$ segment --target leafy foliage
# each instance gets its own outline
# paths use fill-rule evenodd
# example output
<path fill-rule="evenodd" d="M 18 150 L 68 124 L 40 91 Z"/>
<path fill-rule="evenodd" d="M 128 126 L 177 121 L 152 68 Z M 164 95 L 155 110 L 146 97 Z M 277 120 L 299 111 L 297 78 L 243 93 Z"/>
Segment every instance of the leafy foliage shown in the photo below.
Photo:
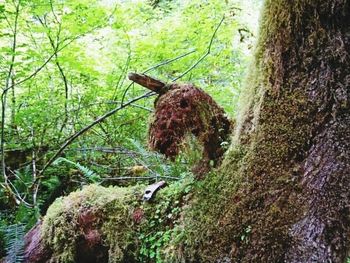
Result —
<path fill-rule="evenodd" d="M 61 162 L 66 162 L 69 164 L 71 164 L 78 168 L 83 174 L 85 176 L 89 183 L 98 183 L 96 182 L 100 181 L 100 177 L 93 171 L 86 167 L 82 165 L 78 162 L 76 163 L 69 160 L 65 158 L 61 157 L 55 160 L 54 164 L 58 164 Z"/>

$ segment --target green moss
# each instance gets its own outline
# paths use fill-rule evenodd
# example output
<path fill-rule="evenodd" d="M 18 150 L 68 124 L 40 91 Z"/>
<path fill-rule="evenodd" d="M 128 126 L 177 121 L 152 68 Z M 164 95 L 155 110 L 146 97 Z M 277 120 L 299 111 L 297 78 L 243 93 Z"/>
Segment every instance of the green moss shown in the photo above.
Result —
<path fill-rule="evenodd" d="M 148 220 L 144 220 L 140 226 L 139 231 L 139 239 L 141 240 L 139 256 L 138 258 L 139 262 L 169 262 L 169 254 L 171 254 L 173 245 L 172 241 L 178 239 L 181 234 L 179 230 L 183 224 L 183 211 L 187 206 L 189 196 L 194 186 L 193 176 L 190 175 L 183 180 L 170 185 L 159 192 L 156 198 L 153 202 L 143 204 L 142 208 L 145 212 L 145 217 Z"/>
<path fill-rule="evenodd" d="M 230 151 L 223 165 L 219 171 L 215 170 L 207 174 L 203 180 L 195 182 L 192 186 L 192 190 L 189 199 L 189 205 L 183 206 L 180 219 L 173 230 L 172 236 L 168 243 L 164 248 L 163 255 L 164 262 L 193 262 L 200 259 L 203 262 L 212 262 L 213 258 L 207 257 L 210 253 L 197 249 L 206 243 L 208 250 L 214 247 L 209 238 L 213 233 L 225 235 L 225 233 L 221 233 L 220 224 L 219 220 L 225 212 L 228 199 L 231 198 L 230 193 L 239 187 L 242 181 L 241 174 L 239 173 L 232 174 L 233 169 L 237 171 L 246 152 L 241 147 L 237 147 Z M 218 242 L 215 247 L 220 245 Z M 224 170 L 224 173 L 219 173 Z"/>
<path fill-rule="evenodd" d="M 44 219 L 42 229 L 42 236 L 47 244 L 53 251 L 53 257 L 55 262 L 74 262 L 76 255 L 76 245 L 80 237 L 84 236 L 84 227 L 95 228 L 100 232 L 105 242 L 109 247 L 109 254 L 110 262 L 119 262 L 123 256 L 123 252 L 130 241 L 131 224 L 130 209 L 133 207 L 129 205 L 140 200 L 141 191 L 139 187 L 126 188 L 104 187 L 96 185 L 90 185 L 85 187 L 80 191 L 71 193 L 69 196 L 57 199 L 49 209 Z"/>
<path fill-rule="evenodd" d="M 187 201 L 185 197 L 191 190 L 194 178 L 190 175 L 181 181 L 173 183 L 158 192 L 155 199 L 149 202 L 142 202 L 142 196 L 145 186 L 141 185 L 127 188 L 113 187 L 106 188 L 98 185 L 90 185 L 85 187 L 80 191 L 75 192 L 66 197 L 57 199 L 49 209 L 44 219 L 41 233 L 45 244 L 53 251 L 52 262 L 76 262 L 79 252 L 79 245 L 90 230 L 96 231 L 102 236 L 98 242 L 108 250 L 108 262 L 127 262 L 134 260 L 144 262 L 163 262 L 164 255 L 163 250 L 167 247 L 172 236 L 176 235 L 176 226 L 181 220 L 182 208 Z"/>

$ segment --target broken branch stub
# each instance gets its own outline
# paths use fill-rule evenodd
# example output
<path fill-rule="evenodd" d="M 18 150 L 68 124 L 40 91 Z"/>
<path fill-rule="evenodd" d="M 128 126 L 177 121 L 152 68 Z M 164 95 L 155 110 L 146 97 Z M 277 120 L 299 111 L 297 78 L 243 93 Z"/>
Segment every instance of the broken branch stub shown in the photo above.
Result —
<path fill-rule="evenodd" d="M 158 94 L 164 94 L 167 90 L 166 86 L 167 87 L 166 83 L 163 82 L 159 80 L 153 78 L 144 74 L 133 73 L 129 73 L 128 76 L 129 80 L 130 80 Z"/>

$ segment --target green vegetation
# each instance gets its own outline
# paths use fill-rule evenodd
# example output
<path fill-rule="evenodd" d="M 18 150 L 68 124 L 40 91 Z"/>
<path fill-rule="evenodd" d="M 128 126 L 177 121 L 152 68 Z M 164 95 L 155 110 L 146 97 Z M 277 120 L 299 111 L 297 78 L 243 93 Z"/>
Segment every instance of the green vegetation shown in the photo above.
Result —
<path fill-rule="evenodd" d="M 213 97 L 232 119 L 236 113 L 236 107 L 254 38 L 260 1 L 216 0 L 209 1 L 197 0 L 155 1 L 139 0 L 131 1 L 107 0 L 103 1 L 77 0 L 68 1 L 18 0 L 0 0 L 0 71 L 2 115 L 1 121 L 0 230 L 0 258 L 5 256 L 18 257 L 17 262 L 21 261 L 21 248 L 18 241 L 48 210 L 43 230 L 48 234 L 47 243 L 55 248 L 56 256 L 65 262 L 73 261 L 75 238 L 82 229 L 76 229 L 77 225 L 64 223 L 67 217 L 78 219 L 77 208 L 95 208 L 94 212 L 112 216 L 108 211 L 119 211 L 113 214 L 131 219 L 127 207 L 133 207 L 143 215 L 138 223 L 125 221 L 120 218 L 105 218 L 105 223 L 98 225 L 110 246 L 109 256 L 117 261 L 123 256 L 121 251 L 137 238 L 138 246 L 134 252 L 141 261 L 150 260 L 160 262 L 171 255 L 179 261 L 182 254 L 171 250 L 186 238 L 187 233 L 181 229 L 184 204 L 193 184 L 197 184 L 196 189 L 204 195 L 214 185 L 220 188 L 227 180 L 215 179 L 210 183 L 210 173 L 204 182 L 194 182 L 190 167 L 201 155 L 185 150 L 173 163 L 156 153 L 149 151 L 147 146 L 148 124 L 153 109 L 154 97 L 146 97 L 132 103 L 80 134 L 82 130 L 101 116 L 146 93 L 144 89 L 127 81 L 127 72 L 143 72 L 169 83 L 181 76 L 176 82 L 190 82 L 200 87 Z M 153 203 L 142 203 L 141 198 L 144 186 L 164 177 L 170 186 L 160 191 Z M 210 208 L 209 203 L 219 207 L 214 193 L 207 204 L 200 204 L 203 213 Z M 60 153 L 59 149 L 75 134 L 79 135 Z M 244 239 L 249 237 L 248 226 L 245 230 Z M 50 235 L 51 228 L 55 226 L 55 235 Z M 204 219 L 206 215 L 194 215 Z M 136 236 L 131 237 L 130 232 L 135 232 Z M 223 24 L 217 27 L 224 16 Z M 199 60 L 198 66 L 191 68 Z M 69 195 L 69 199 L 61 197 Z M 217 32 L 213 38 L 215 28 Z"/>

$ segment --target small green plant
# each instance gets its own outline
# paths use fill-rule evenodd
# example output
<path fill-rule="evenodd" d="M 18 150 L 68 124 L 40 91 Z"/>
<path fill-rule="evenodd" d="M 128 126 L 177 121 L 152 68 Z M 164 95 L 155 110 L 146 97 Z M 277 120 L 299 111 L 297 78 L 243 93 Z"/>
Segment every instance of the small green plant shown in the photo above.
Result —
<path fill-rule="evenodd" d="M 183 197 L 190 192 L 194 182 L 193 179 L 193 175 L 187 174 L 186 178 L 180 181 L 174 183 L 167 188 L 161 193 L 159 198 L 155 198 L 154 203 L 148 204 L 144 204 L 143 208 L 150 217 L 145 225 L 141 226 L 139 237 L 141 243 L 139 255 L 139 260 L 142 262 L 156 262 L 158 263 L 165 262 L 163 253 L 165 248 L 169 245 L 174 236 L 178 235 L 175 226 L 179 221 L 182 210 L 182 202 L 184 202 Z"/>
<path fill-rule="evenodd" d="M 252 229 L 251 226 L 247 226 L 244 230 L 243 234 L 241 236 L 241 240 L 242 242 L 246 242 L 246 244 L 249 240 L 249 236 L 251 232 Z"/>

